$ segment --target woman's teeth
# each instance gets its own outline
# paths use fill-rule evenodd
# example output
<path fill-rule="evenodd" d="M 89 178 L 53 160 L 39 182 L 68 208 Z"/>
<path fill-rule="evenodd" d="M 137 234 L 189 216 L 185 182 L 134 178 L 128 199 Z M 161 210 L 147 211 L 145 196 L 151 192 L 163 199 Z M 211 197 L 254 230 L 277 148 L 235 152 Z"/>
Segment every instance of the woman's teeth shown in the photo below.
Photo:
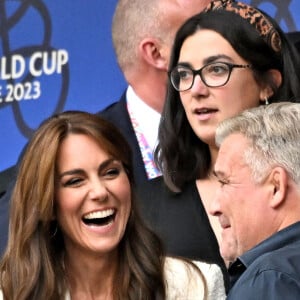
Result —
<path fill-rule="evenodd" d="M 88 225 L 106 225 L 114 220 L 115 214 L 115 210 L 113 209 L 106 209 L 108 210 L 98 211 L 92 212 L 87 214 L 82 218 L 84 223 Z"/>

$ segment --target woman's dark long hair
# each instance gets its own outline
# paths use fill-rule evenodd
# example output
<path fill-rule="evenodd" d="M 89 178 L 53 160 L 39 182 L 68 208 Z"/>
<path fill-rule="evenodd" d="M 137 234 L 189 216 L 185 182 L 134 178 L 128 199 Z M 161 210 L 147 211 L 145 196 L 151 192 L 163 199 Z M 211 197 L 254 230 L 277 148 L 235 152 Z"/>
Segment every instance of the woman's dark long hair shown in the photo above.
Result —
<path fill-rule="evenodd" d="M 65 112 L 50 118 L 41 125 L 29 143 L 23 157 L 12 198 L 10 218 L 8 244 L 0 265 L 0 285 L 4 295 L 4 299 L 15 300 L 32 300 L 49 299 L 54 300 L 65 299 L 67 284 L 63 264 L 63 258 L 65 249 L 62 233 L 52 219 L 55 214 L 55 185 L 57 153 L 62 142 L 68 134 L 75 133 L 87 135 L 94 139 L 102 148 L 115 158 L 121 161 L 125 169 L 131 185 L 132 197 L 131 212 L 126 230 L 119 246 L 119 267 L 113 290 L 115 299 L 165 299 L 165 287 L 163 271 L 164 257 L 162 245 L 158 237 L 146 227 L 139 214 L 133 190 L 134 184 L 130 148 L 126 140 L 112 124 L 95 115 L 82 112 Z"/>
<path fill-rule="evenodd" d="M 178 31 L 173 46 L 169 68 L 169 72 L 177 65 L 182 45 L 186 38 L 192 35 L 200 29 L 209 29 L 219 33 L 227 40 L 239 55 L 252 65 L 254 72 L 254 77 L 259 84 L 267 83 L 273 88 L 273 95 L 270 97 L 269 102 L 291 101 L 298 102 L 300 98 L 300 59 L 295 47 L 287 39 L 285 35 L 273 19 L 264 13 L 279 33 L 281 40 L 281 52 L 276 52 L 267 44 L 250 23 L 235 13 L 220 9 L 219 10 L 200 13 L 186 21 Z M 183 188 L 186 183 L 193 180 L 206 178 L 211 168 L 211 159 L 208 145 L 201 141 L 195 134 L 188 121 L 183 107 L 180 98 L 179 92 L 175 90 L 170 82 L 168 84 L 166 100 L 161 120 L 159 131 L 159 143 L 156 149 L 155 156 L 156 163 L 163 173 L 165 181 L 171 190 L 178 192 Z M 276 69 L 280 71 L 283 80 L 281 85 L 278 89 L 266 71 L 272 69 Z"/>

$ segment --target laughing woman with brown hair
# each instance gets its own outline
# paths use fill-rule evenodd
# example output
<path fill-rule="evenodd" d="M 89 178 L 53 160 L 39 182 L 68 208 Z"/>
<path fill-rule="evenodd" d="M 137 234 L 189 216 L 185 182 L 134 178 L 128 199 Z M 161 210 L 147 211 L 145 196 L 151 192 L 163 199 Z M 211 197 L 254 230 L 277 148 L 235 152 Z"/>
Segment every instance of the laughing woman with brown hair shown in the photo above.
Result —
<path fill-rule="evenodd" d="M 224 297 L 224 287 L 219 266 L 197 262 L 193 263 L 183 260 L 164 256 L 162 244 L 155 234 L 145 225 L 139 215 L 133 191 L 133 181 L 130 149 L 126 141 L 114 126 L 97 116 L 81 112 L 66 112 L 48 119 L 38 129 L 27 147 L 21 163 L 14 192 L 12 197 L 8 243 L 0 268 L 0 284 L 4 300 L 73 299 L 193 299 L 213 299 L 217 297 Z"/>

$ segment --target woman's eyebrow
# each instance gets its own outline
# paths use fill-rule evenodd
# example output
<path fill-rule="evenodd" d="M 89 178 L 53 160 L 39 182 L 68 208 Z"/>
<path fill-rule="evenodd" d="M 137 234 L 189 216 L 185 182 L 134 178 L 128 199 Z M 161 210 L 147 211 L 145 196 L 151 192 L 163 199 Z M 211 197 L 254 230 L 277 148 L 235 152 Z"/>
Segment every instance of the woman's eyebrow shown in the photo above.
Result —
<path fill-rule="evenodd" d="M 203 60 L 203 65 L 204 65 L 215 62 L 221 59 L 223 59 L 227 61 L 233 61 L 232 58 L 227 55 L 223 54 L 218 54 L 220 55 L 216 55 L 210 56 L 208 57 Z M 191 65 L 190 62 L 180 61 L 179 61 L 177 65 L 186 67 L 190 67 L 191 69 Z"/>
<path fill-rule="evenodd" d="M 114 158 L 110 158 L 106 160 L 100 164 L 98 169 L 100 173 L 103 169 L 104 169 L 108 167 L 109 165 L 113 163 L 117 163 L 121 164 L 121 161 L 118 160 Z"/>
<path fill-rule="evenodd" d="M 66 170 L 68 171 L 63 172 L 57 176 L 60 178 L 60 179 L 65 176 L 76 175 L 83 175 L 85 173 L 83 169 L 79 168 L 75 168 L 77 169 Z M 114 162 L 119 162 L 119 161 L 113 158 L 109 158 L 100 164 L 98 168 L 99 172 L 100 172 L 108 166 Z"/>
<path fill-rule="evenodd" d="M 227 61 L 232 61 L 232 58 L 227 55 L 223 54 L 221 54 L 217 55 L 209 56 L 209 57 L 203 60 L 204 64 L 207 64 L 212 63 L 221 59 L 225 59 Z"/>
<path fill-rule="evenodd" d="M 78 168 L 77 169 L 73 169 L 63 172 L 58 175 L 59 180 L 60 179 L 65 176 L 75 175 L 75 174 L 77 175 L 84 174 L 84 171 L 82 169 Z"/>

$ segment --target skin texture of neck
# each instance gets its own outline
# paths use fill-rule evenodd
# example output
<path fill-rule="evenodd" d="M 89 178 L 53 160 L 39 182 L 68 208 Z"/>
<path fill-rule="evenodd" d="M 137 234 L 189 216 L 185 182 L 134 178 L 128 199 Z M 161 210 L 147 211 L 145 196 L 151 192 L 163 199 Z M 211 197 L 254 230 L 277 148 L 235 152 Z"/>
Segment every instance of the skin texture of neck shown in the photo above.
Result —
<path fill-rule="evenodd" d="M 90 257 L 85 259 L 85 258 L 80 257 L 80 259 L 75 255 L 71 257 L 66 254 L 65 261 L 65 265 L 66 273 L 70 291 L 71 298 L 72 300 L 83 299 L 113 299 L 112 291 L 114 279 L 117 267 L 117 257 L 103 258 L 96 256 L 93 258 Z"/>

